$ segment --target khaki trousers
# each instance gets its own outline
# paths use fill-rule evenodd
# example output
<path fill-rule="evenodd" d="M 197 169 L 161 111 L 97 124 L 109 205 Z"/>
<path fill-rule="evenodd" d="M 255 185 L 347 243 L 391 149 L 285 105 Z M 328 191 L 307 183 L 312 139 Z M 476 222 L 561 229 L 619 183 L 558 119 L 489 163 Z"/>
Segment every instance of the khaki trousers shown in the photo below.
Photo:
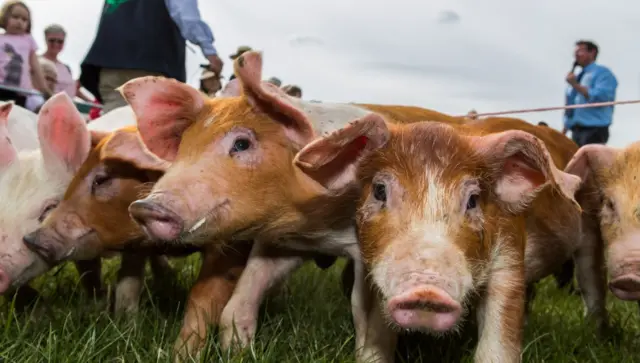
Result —
<path fill-rule="evenodd" d="M 128 81 L 138 77 L 149 76 L 163 76 L 159 73 L 140 70 L 126 69 L 115 69 L 103 68 L 100 72 L 99 91 L 103 100 L 103 114 L 104 114 L 116 108 L 128 105 L 128 104 L 116 89 Z"/>

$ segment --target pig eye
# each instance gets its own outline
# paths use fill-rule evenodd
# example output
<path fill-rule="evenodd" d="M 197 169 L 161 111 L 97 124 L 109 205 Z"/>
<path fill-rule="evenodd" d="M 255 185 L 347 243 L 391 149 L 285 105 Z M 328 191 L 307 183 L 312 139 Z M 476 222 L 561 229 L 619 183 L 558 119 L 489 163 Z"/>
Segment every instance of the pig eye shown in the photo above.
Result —
<path fill-rule="evenodd" d="M 51 203 L 46 206 L 38 219 L 38 220 L 41 224 L 47 216 L 51 211 L 57 207 L 58 203 L 56 201 L 55 203 Z"/>
<path fill-rule="evenodd" d="M 231 154 L 244 151 L 250 148 L 251 144 L 251 142 L 246 138 L 239 138 L 235 140 L 233 145 L 230 151 L 230 155 Z"/>
<path fill-rule="evenodd" d="M 476 194 L 471 194 L 467 202 L 466 208 L 467 210 L 471 210 L 477 207 L 477 203 L 478 195 Z"/>
<path fill-rule="evenodd" d="M 382 202 L 386 202 L 387 198 L 386 188 L 385 184 L 379 183 L 375 183 L 373 186 L 373 195 L 375 199 Z"/>
<path fill-rule="evenodd" d="M 95 192 L 95 189 L 102 186 L 111 180 L 111 177 L 107 175 L 101 174 L 97 174 L 94 178 L 92 185 L 92 192 Z"/>
<path fill-rule="evenodd" d="M 614 203 L 610 198 L 606 198 L 604 202 L 605 203 L 605 207 L 612 212 L 615 212 L 615 207 Z"/>

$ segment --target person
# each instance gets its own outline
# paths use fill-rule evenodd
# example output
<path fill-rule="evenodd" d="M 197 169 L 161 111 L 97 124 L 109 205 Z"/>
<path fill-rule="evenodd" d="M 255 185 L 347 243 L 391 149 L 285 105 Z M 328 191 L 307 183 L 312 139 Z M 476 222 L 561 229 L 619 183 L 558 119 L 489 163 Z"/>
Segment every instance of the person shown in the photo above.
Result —
<path fill-rule="evenodd" d="M 550 126 L 544 121 L 539 121 L 537 125 L 539 126 L 543 126 L 548 127 Z"/>
<path fill-rule="evenodd" d="M 302 98 L 302 91 L 300 87 L 296 85 L 287 85 L 282 88 L 285 93 L 291 96 L 299 98 Z"/>
<path fill-rule="evenodd" d="M 214 45 L 214 36 L 208 25 L 201 19 L 197 0 L 121 0 L 117 2 L 105 0 L 95 39 L 81 66 L 80 84 L 94 94 L 104 106 L 103 113 L 127 104 L 116 88 L 132 79 L 144 76 L 162 76 L 186 82 L 186 41 L 197 44 L 209 62 L 210 71 L 220 74 L 223 64 Z"/>
<path fill-rule="evenodd" d="M 5 1 L 0 11 L 0 28 L 4 29 L 5 33 L 0 35 L 0 84 L 33 91 L 34 87 L 44 95 L 45 99 L 50 98 L 53 92 L 47 85 L 36 54 L 37 45 L 31 33 L 32 24 L 30 10 L 23 1 Z M 0 100 L 13 100 L 19 105 L 25 107 L 26 95 L 7 90 L 0 90 Z"/>
<path fill-rule="evenodd" d="M 595 63 L 599 52 L 598 46 L 594 42 L 586 40 L 580 40 L 576 42 L 574 67 L 566 77 L 567 86 L 565 94 L 566 98 L 566 105 L 577 105 L 582 104 L 615 101 L 618 83 L 616 78 L 608 67 Z M 571 130 L 573 141 L 580 146 L 593 143 L 606 144 L 609 138 L 609 128 L 612 122 L 614 106 L 597 107 L 577 109 L 567 109 L 564 116 L 564 134 Z M 577 65 L 583 69 L 578 74 L 574 73 Z"/>
<path fill-rule="evenodd" d="M 38 60 L 48 87 L 53 90 L 58 83 L 59 76 L 58 75 L 58 70 L 56 66 L 53 62 L 46 58 L 40 57 Z M 38 113 L 40 109 L 45 102 L 45 98 L 41 95 L 27 95 L 25 102 L 25 108 L 26 108 L 36 113 Z"/>
<path fill-rule="evenodd" d="M 280 87 L 282 83 L 280 79 L 276 77 L 270 77 L 266 82 L 274 85 L 279 88 Z"/>
<path fill-rule="evenodd" d="M 220 77 L 221 76 L 207 69 L 204 69 L 200 78 L 200 91 L 207 95 L 209 97 L 215 97 L 215 95 L 222 87 Z"/>
<path fill-rule="evenodd" d="M 85 96 L 80 90 L 80 83 L 75 80 L 72 75 L 71 69 L 68 65 L 61 62 L 58 58 L 59 55 L 63 49 L 66 38 L 66 32 L 62 26 L 57 24 L 51 24 L 45 28 L 44 33 L 47 46 L 46 50 L 40 57 L 47 59 L 53 63 L 57 71 L 57 82 L 53 90 L 55 93 L 64 92 L 68 94 L 71 99 L 74 99 L 76 96 L 88 102 L 93 102 L 95 99 Z"/>

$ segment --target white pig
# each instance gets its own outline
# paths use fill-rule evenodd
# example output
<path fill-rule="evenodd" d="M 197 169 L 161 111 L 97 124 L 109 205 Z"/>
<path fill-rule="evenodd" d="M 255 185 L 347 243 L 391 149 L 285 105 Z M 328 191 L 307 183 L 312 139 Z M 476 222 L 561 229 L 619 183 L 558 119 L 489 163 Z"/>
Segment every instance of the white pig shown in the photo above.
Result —
<path fill-rule="evenodd" d="M 24 235 L 36 229 L 44 218 L 57 204 L 74 174 L 84 161 L 90 151 L 92 139 L 97 140 L 110 131 L 136 122 L 129 106 L 114 110 L 87 125 L 70 98 L 64 93 L 58 93 L 47 101 L 38 115 L 9 103 L 0 106 L 0 201 L 0 229 L 2 240 L 0 259 L 0 294 L 25 284 L 49 269 L 47 263 L 26 247 L 22 240 Z M 81 269 L 91 273 L 82 279 L 86 289 L 100 284 L 100 260 L 77 265 Z"/>

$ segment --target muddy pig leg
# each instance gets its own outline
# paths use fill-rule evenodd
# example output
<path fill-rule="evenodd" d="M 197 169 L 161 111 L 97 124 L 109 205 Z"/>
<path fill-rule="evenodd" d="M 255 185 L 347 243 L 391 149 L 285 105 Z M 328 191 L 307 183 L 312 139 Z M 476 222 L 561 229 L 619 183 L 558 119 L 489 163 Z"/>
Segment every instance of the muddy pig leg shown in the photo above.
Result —
<path fill-rule="evenodd" d="M 568 287 L 567 291 L 571 294 L 577 294 L 573 281 L 574 272 L 575 266 L 573 259 L 569 259 L 562 265 L 561 269 L 553 274 L 557 284 L 558 288 L 563 289 Z"/>
<path fill-rule="evenodd" d="M 102 288 L 101 267 L 101 259 L 99 258 L 89 260 L 84 260 L 76 261 L 75 264 L 79 274 L 81 283 L 91 297 L 101 298 L 104 296 L 104 292 Z"/>
<path fill-rule="evenodd" d="M 126 313 L 137 313 L 139 306 L 139 302 L 144 282 L 144 271 L 146 260 L 144 255 L 132 253 L 123 253 L 117 279 L 115 294 L 115 315 Z"/>
<path fill-rule="evenodd" d="M 586 314 L 595 320 L 599 333 L 604 334 L 608 325 L 608 316 L 605 305 L 606 301 L 606 286 L 604 266 L 604 243 L 601 237 L 600 229 L 597 222 L 592 219 L 589 215 L 584 215 L 582 219 L 582 230 L 580 243 L 575 253 L 574 258 L 576 265 L 576 273 L 579 287 L 586 310 Z"/>

